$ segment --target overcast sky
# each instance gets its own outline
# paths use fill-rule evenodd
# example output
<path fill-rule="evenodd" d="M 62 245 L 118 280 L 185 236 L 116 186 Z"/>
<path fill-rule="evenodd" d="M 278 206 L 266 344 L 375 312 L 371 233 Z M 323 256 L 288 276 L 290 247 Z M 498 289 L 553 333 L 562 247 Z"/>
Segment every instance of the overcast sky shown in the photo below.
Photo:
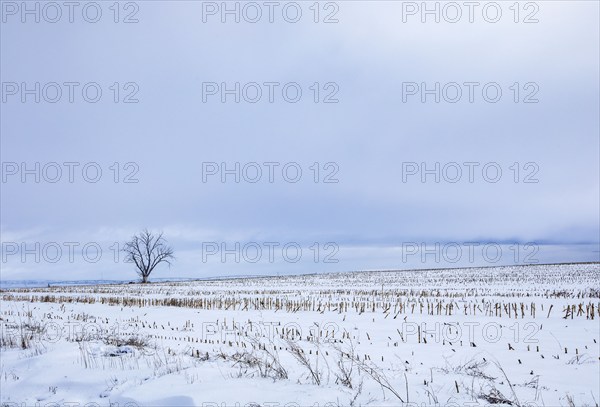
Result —
<path fill-rule="evenodd" d="M 153 277 L 192 277 L 505 264 L 537 262 L 599 261 L 599 4 L 592 1 L 557 1 L 481 3 L 471 11 L 461 3 L 427 2 L 440 10 L 440 21 L 420 10 L 422 3 L 380 1 L 280 2 L 270 8 L 265 3 L 227 2 L 228 11 L 238 9 L 241 15 L 222 13 L 223 2 L 159 1 L 77 3 L 77 7 L 3 1 L 1 28 L 1 189 L 2 279 L 134 279 L 133 266 L 113 257 L 128 237 L 146 227 L 163 233 L 175 250 L 177 261 L 154 272 Z M 39 9 L 39 24 L 35 14 L 23 12 L 23 4 Z"/>

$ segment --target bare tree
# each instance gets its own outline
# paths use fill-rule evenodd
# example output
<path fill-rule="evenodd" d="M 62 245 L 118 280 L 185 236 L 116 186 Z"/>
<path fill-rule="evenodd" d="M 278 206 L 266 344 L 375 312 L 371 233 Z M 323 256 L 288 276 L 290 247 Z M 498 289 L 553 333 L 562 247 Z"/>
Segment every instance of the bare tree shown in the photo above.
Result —
<path fill-rule="evenodd" d="M 154 235 L 146 229 L 138 235 L 134 235 L 131 240 L 125 244 L 123 250 L 126 254 L 125 260 L 134 263 L 137 268 L 137 272 L 142 279 L 142 283 L 147 283 L 149 276 L 156 266 L 162 262 L 167 263 L 170 267 L 172 259 L 174 261 L 173 249 L 167 245 L 162 233 Z"/>

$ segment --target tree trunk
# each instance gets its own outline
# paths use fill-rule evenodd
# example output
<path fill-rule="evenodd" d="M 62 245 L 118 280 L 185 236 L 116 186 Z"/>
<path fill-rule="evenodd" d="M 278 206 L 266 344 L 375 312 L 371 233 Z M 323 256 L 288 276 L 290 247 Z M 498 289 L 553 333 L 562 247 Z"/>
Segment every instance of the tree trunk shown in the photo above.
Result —
<path fill-rule="evenodd" d="M 143 275 L 142 278 L 142 283 L 148 283 L 148 277 L 147 275 Z"/>

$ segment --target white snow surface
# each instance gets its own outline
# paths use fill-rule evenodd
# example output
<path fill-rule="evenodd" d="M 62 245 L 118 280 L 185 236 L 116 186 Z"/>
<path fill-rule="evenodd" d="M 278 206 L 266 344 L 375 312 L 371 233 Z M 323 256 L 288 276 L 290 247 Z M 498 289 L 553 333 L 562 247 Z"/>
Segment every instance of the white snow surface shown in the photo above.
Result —
<path fill-rule="evenodd" d="M 79 405 L 158 406 L 448 406 L 507 405 L 530 406 L 598 406 L 600 399 L 600 265 L 596 263 L 461 269 L 363 272 L 186 282 L 14 289 L 0 292 L 1 343 L 0 352 L 0 404 L 10 406 L 75 406 Z"/>

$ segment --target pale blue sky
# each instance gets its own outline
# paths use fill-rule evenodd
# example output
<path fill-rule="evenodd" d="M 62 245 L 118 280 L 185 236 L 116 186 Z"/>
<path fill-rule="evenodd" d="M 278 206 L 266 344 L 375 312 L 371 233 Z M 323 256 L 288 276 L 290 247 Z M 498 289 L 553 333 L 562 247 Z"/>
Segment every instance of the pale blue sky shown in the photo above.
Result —
<path fill-rule="evenodd" d="M 437 266 L 444 262 L 403 261 L 401 247 L 407 243 L 483 242 L 557 244 L 538 251 L 539 262 L 598 261 L 599 222 L 599 3 L 590 1 L 539 1 L 539 10 L 522 10 L 519 19 L 534 11 L 539 23 L 514 23 L 510 2 L 500 2 L 503 14 L 499 23 L 488 23 L 476 11 L 474 23 L 420 22 L 419 15 L 402 20 L 402 2 L 341 1 L 320 10 L 319 20 L 334 10 L 338 23 L 314 23 L 313 2 L 298 2 L 304 14 L 298 23 L 288 23 L 276 11 L 274 23 L 221 23 L 218 15 L 202 19 L 203 1 L 139 1 L 135 24 L 113 23 L 112 2 L 100 2 L 103 14 L 98 24 L 87 23 L 76 10 L 73 22 L 20 21 L 20 12 L 3 6 L 0 65 L 3 88 L 0 155 L 3 165 L 1 228 L 4 252 L 7 242 L 45 245 L 49 242 L 97 243 L 104 249 L 101 262 L 82 261 L 80 252 L 72 264 L 65 253 L 56 264 L 15 253 L 3 257 L 1 278 L 133 278 L 130 265 L 112 262 L 112 242 L 121 242 L 143 227 L 164 231 L 178 258 L 171 269 L 158 269 L 156 277 L 286 273 Z M 262 259 L 256 263 L 235 260 L 202 262 L 202 242 L 234 243 L 297 242 L 304 247 L 302 262 Z M 421 102 L 418 95 L 402 102 L 402 83 L 497 82 L 504 93 L 499 103 L 487 103 L 476 90 L 474 103 Z M 299 103 L 287 103 L 278 92 L 272 104 L 264 97 L 257 103 L 220 103 L 218 94 L 202 102 L 202 83 L 297 82 L 304 92 Z M 277 171 L 275 182 L 232 182 L 221 183 L 217 175 L 202 183 L 202 162 L 251 163 L 298 163 L 304 172 L 298 183 L 285 182 Z M 498 183 L 486 182 L 477 171 L 475 181 L 420 182 L 418 175 L 402 182 L 403 162 L 448 163 L 498 163 L 504 174 Z M 72 104 L 65 93 L 58 103 L 20 101 L 20 88 L 14 96 L 9 83 L 97 82 L 103 90 L 102 100 L 94 104 L 83 101 L 79 86 Z M 58 183 L 20 181 L 19 175 L 9 175 L 11 162 L 44 165 L 50 162 L 78 162 L 73 184 L 64 172 Z M 113 103 L 112 83 L 137 83 L 136 104 Z M 312 84 L 336 83 L 338 103 L 314 103 Z M 312 243 L 336 243 L 335 263 L 314 262 Z M 521 89 L 520 103 L 513 103 L 512 84 L 536 83 L 538 103 L 521 103 L 531 89 Z M 338 183 L 313 183 L 313 162 L 320 163 L 319 180 L 333 169 L 322 167 L 332 161 L 336 166 Z M 85 182 L 79 169 L 93 161 L 104 170 L 99 183 Z M 138 184 L 114 183 L 112 163 L 137 165 L 119 170 L 119 181 L 136 167 Z M 537 165 L 536 183 L 521 182 L 531 168 L 522 168 L 529 161 Z M 119 19 L 135 10 L 122 1 Z M 513 181 L 515 161 L 520 165 L 519 183 Z M 335 88 L 321 89 L 320 99 Z M 120 100 L 135 87 L 120 92 Z M 505 249 L 504 264 L 512 261 Z"/>

